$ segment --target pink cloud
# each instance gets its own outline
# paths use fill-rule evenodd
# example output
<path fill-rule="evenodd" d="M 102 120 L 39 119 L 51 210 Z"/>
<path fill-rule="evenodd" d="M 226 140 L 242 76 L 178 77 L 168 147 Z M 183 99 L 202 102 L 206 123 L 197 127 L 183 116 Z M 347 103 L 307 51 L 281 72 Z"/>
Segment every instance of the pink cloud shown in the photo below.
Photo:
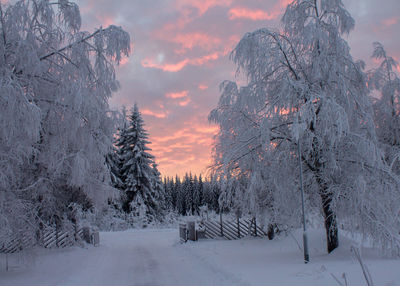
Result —
<path fill-rule="evenodd" d="M 397 65 L 396 68 L 397 71 L 400 75 L 400 65 Z"/>
<path fill-rule="evenodd" d="M 186 34 L 179 34 L 175 36 L 172 40 L 172 42 L 179 44 L 182 48 L 176 50 L 176 53 L 180 54 L 184 53 L 188 50 L 192 50 L 195 47 L 199 47 L 205 50 L 209 51 L 220 45 L 222 41 L 221 39 L 204 33 L 188 33 Z"/>
<path fill-rule="evenodd" d="M 219 128 L 217 125 L 210 125 L 206 126 L 198 126 L 196 129 L 197 132 L 201 133 L 212 134 L 216 134 L 218 132 Z"/>
<path fill-rule="evenodd" d="M 153 155 L 155 155 L 157 163 L 159 163 L 159 169 L 163 175 L 173 176 L 177 174 L 181 176 L 190 171 L 194 174 L 206 174 L 207 168 L 211 163 L 211 153 L 209 152 L 213 139 L 213 135 L 218 131 L 218 127 L 214 125 L 209 125 L 201 121 L 200 123 L 197 118 L 193 118 L 184 124 L 185 127 L 176 129 L 172 132 L 162 134 L 164 135 L 153 136 L 150 138 L 151 144 L 149 147 L 153 150 Z"/>
<path fill-rule="evenodd" d="M 400 19 L 400 17 L 391 17 L 393 18 L 389 18 L 382 21 L 382 25 L 386 28 L 388 28 L 398 23 Z"/>
<path fill-rule="evenodd" d="M 141 114 L 146 115 L 153 116 L 157 118 L 166 118 L 167 116 L 167 114 L 165 113 L 158 113 L 148 109 L 142 109 L 141 112 Z"/>
<path fill-rule="evenodd" d="M 266 20 L 271 20 L 277 18 L 280 14 L 279 12 L 275 11 L 271 13 L 266 12 L 262 10 L 253 10 L 243 7 L 237 7 L 229 10 L 229 18 L 230 20 L 241 19 L 247 19 L 255 21 Z"/>
<path fill-rule="evenodd" d="M 152 59 L 144 58 L 141 63 L 143 67 L 148 68 L 153 68 L 160 69 L 164 71 L 173 72 L 177 72 L 181 70 L 188 64 L 189 60 L 187 59 L 184 60 L 174 64 L 162 64 L 154 63 Z"/>
<path fill-rule="evenodd" d="M 168 93 L 165 95 L 167 98 L 171 98 L 174 99 L 186 97 L 188 94 L 188 90 L 183 90 L 185 91 L 177 92 Z"/>
<path fill-rule="evenodd" d="M 123 66 L 129 63 L 129 57 L 123 57 L 119 63 L 120 66 Z"/>
<path fill-rule="evenodd" d="M 220 6 L 229 6 L 234 1 L 232 0 L 176 0 L 175 3 L 176 8 L 180 9 L 178 10 L 183 10 L 189 8 L 195 8 L 198 12 L 199 16 L 203 15 L 206 12 L 211 8 L 213 7 Z"/>
<path fill-rule="evenodd" d="M 199 90 L 204 90 L 208 89 L 208 86 L 204 84 L 199 84 L 198 87 Z"/>
<path fill-rule="evenodd" d="M 110 16 L 106 15 L 97 15 L 98 20 L 99 20 L 103 27 L 107 27 L 111 25 L 114 25 L 115 24 L 115 20 Z"/>
<path fill-rule="evenodd" d="M 187 98 L 183 101 L 179 102 L 179 105 L 183 107 L 183 106 L 187 106 L 191 101 L 191 99 L 189 98 Z"/>
<path fill-rule="evenodd" d="M 283 13 L 289 3 L 290 4 L 293 0 L 280 0 L 268 11 L 257 9 L 256 10 L 245 7 L 234 7 L 229 10 L 229 19 L 231 20 L 242 19 L 246 19 L 254 21 L 267 20 L 272 20 L 277 18 Z"/>
<path fill-rule="evenodd" d="M 167 72 L 177 72 L 181 70 L 188 65 L 197 66 L 201 66 L 211 61 L 219 59 L 220 53 L 216 52 L 215 53 L 209 54 L 202 57 L 196 58 L 187 58 L 174 64 L 156 63 L 151 59 L 145 58 L 147 59 L 143 59 L 141 63 L 143 67 L 148 68 L 153 68 L 160 69 Z"/>

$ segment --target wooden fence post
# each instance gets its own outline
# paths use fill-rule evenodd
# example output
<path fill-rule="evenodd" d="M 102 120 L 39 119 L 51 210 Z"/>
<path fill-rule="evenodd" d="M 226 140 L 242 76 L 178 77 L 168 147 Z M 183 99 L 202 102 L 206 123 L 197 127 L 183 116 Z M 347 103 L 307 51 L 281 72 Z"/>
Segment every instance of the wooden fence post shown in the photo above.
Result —
<path fill-rule="evenodd" d="M 237 224 L 238 238 L 240 239 L 241 238 L 240 229 L 240 220 L 238 215 L 237 217 Z"/>
<path fill-rule="evenodd" d="M 56 225 L 56 247 L 59 247 L 59 228 L 57 224 Z"/>
<path fill-rule="evenodd" d="M 222 238 L 223 236 L 223 228 L 222 213 L 222 209 L 220 212 L 220 232 Z"/>

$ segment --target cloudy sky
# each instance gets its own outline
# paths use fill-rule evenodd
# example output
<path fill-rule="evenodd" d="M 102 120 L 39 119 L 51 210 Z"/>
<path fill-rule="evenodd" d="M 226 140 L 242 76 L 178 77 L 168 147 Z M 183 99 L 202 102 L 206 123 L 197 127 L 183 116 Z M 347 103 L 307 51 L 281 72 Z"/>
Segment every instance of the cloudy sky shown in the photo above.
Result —
<path fill-rule="evenodd" d="M 229 53 L 244 34 L 262 27 L 277 27 L 283 12 L 289 0 L 116 0 L 78 0 L 82 16 L 83 28 L 90 31 L 99 26 L 105 27 L 111 24 L 121 26 L 131 34 L 133 53 L 116 71 L 121 84 L 121 89 L 111 100 L 112 107 L 117 108 L 123 105 L 131 107 L 136 101 L 141 111 L 152 142 L 151 146 L 162 175 L 183 174 L 190 171 L 195 174 L 204 173 L 211 162 L 211 154 L 213 137 L 218 127 L 209 124 L 207 120 L 208 113 L 216 106 L 219 96 L 219 85 L 224 79 L 235 80 L 235 66 L 229 61 Z M 370 59 L 373 41 L 379 41 L 384 44 L 388 52 L 399 60 L 400 56 L 400 0 L 342 0 L 356 21 L 356 28 L 348 38 L 354 58 L 366 60 L 370 68 L 373 64 Z"/>

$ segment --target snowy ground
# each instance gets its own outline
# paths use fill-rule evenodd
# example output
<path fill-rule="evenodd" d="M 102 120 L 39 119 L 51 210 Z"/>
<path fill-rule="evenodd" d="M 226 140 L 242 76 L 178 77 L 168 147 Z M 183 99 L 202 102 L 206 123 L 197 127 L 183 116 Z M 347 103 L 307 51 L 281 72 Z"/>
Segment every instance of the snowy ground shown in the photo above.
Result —
<path fill-rule="evenodd" d="M 152 285 L 275 285 L 340 285 L 332 278 L 332 274 L 340 279 L 345 272 L 349 286 L 366 285 L 358 262 L 350 254 L 350 240 L 342 238 L 340 248 L 331 255 L 324 254 L 323 231 L 311 231 L 310 239 L 311 263 L 305 265 L 302 260 L 302 254 L 298 245 L 301 241 L 301 233 L 296 233 L 292 236 L 282 237 L 272 241 L 250 238 L 235 241 L 215 240 L 205 240 L 183 244 L 178 243 L 178 230 L 133 230 L 122 232 L 109 232 L 101 233 L 101 245 L 97 247 L 45 250 L 41 249 L 28 254 L 9 257 L 10 270 L 5 272 L 5 256 L 0 254 L 0 286 L 38 285 L 43 286 L 72 285 L 76 286 L 105 285 Z M 362 254 L 376 285 L 393 286 L 400 285 L 400 260 L 382 259 L 376 252 L 364 249 Z"/>

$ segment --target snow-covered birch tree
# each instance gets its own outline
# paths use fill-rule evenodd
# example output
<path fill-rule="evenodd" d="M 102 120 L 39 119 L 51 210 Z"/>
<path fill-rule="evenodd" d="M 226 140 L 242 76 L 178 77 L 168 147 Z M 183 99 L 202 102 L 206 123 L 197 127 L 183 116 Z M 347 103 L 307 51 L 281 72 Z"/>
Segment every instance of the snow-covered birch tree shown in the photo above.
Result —
<path fill-rule="evenodd" d="M 400 174 L 400 80 L 394 68 L 399 67 L 399 63 L 392 57 L 387 54 L 382 44 L 375 42 L 374 45 L 373 58 L 381 62 L 379 67 L 368 72 L 369 77 L 368 79 L 369 87 L 379 92 L 373 99 L 374 105 L 375 119 L 378 138 L 382 145 L 385 151 L 386 160 L 396 174 Z"/>
<path fill-rule="evenodd" d="M 230 56 L 248 80 L 248 85 L 239 88 L 235 82 L 224 82 L 221 86 L 222 93 L 217 108 L 210 113 L 209 119 L 221 127 L 214 146 L 215 171 L 228 176 L 245 175 L 256 188 L 249 188 L 259 192 L 260 186 L 253 180 L 270 177 L 264 184 L 264 192 L 271 192 L 273 207 L 276 219 L 282 219 L 282 213 L 288 214 L 299 222 L 300 199 L 299 194 L 297 144 L 301 145 L 301 162 L 304 166 L 305 186 L 309 205 L 318 205 L 322 213 L 326 230 L 328 253 L 338 246 L 338 215 L 343 226 L 370 236 L 386 247 L 399 246 L 399 217 L 388 217 L 387 208 L 398 215 L 400 209 L 392 202 L 399 197 L 397 181 L 385 164 L 382 152 L 378 149 L 371 107 L 362 62 L 354 61 L 350 53 L 350 48 L 344 38 L 354 27 L 354 21 L 340 0 L 295 0 L 289 4 L 283 17 L 281 31 L 264 28 L 245 35 Z M 374 196 L 379 197 L 383 200 L 376 204 Z"/>
<path fill-rule="evenodd" d="M 16 218 L 24 225 L 59 223 L 67 210 L 68 204 L 78 197 L 85 197 L 93 203 L 101 202 L 109 188 L 109 176 L 104 159 L 111 145 L 114 124 L 109 112 L 108 100 L 118 87 L 113 65 L 130 53 L 130 36 L 119 27 L 113 26 L 98 29 L 93 32 L 80 31 L 81 19 L 78 6 L 74 3 L 66 0 L 53 1 L 39 0 L 21 0 L 11 4 L 0 3 L 0 131 L 0 214 L 2 226 L 1 230 L 11 230 Z"/>

